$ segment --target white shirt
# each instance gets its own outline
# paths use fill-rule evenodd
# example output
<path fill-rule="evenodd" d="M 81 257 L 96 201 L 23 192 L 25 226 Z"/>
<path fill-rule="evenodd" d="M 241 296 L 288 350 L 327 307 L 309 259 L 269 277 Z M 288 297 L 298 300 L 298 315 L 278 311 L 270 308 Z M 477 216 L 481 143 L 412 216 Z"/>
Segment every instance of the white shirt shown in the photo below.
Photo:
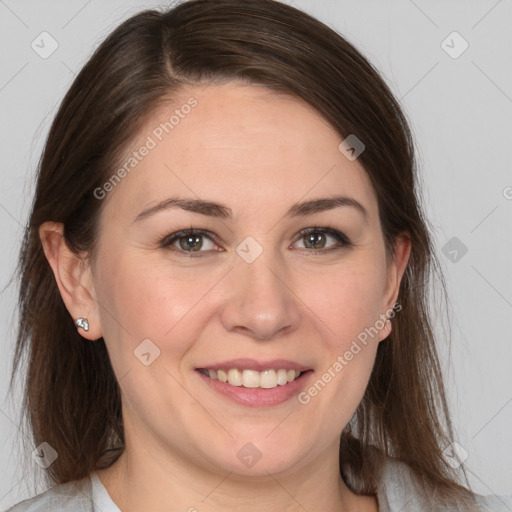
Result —
<path fill-rule="evenodd" d="M 90 478 L 92 486 L 92 492 L 93 512 L 122 512 L 117 506 L 112 500 L 109 495 L 106 489 L 101 482 L 97 474 L 93 471 L 90 475 Z"/>
<path fill-rule="evenodd" d="M 7 512 L 122 512 L 112 500 L 94 470 L 89 476 L 81 480 L 54 486 L 34 497 L 23 501 L 11 508 Z M 430 494 L 424 492 L 410 469 L 406 464 L 390 458 L 384 469 L 378 488 L 377 497 L 379 505 L 379 512 L 460 512 L 465 509 L 449 507 L 438 501 Z M 505 496 L 476 496 L 482 512 L 512 512 L 512 494 Z"/>

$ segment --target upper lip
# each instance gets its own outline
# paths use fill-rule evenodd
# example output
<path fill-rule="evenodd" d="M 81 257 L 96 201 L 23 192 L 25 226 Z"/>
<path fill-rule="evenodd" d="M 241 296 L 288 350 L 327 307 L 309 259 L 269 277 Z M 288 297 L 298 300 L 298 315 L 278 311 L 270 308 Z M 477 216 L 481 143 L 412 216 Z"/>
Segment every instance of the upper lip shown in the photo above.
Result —
<path fill-rule="evenodd" d="M 312 368 L 310 368 L 292 360 L 280 359 L 276 359 L 261 361 L 248 358 L 240 358 L 223 361 L 218 363 L 200 366 L 196 369 L 202 368 L 210 370 L 242 369 L 246 369 L 258 371 L 262 371 L 272 369 L 293 369 L 301 371 L 306 371 Z"/>

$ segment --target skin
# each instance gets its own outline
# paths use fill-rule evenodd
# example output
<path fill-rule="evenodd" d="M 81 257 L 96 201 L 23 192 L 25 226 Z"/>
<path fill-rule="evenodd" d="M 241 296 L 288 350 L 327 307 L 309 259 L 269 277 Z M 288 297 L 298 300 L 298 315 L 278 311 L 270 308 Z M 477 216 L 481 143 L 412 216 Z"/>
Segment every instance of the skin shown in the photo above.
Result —
<path fill-rule="evenodd" d="M 141 146 L 150 132 L 193 96 L 199 103 L 104 199 L 96 258 L 85 265 L 65 246 L 60 224 L 44 223 L 40 229 L 41 240 L 64 301 L 73 318 L 88 317 L 90 331 L 78 331 L 91 343 L 103 335 L 121 390 L 127 449 L 114 465 L 97 473 L 113 500 L 124 511 L 199 510 L 292 511 L 378 511 L 377 498 L 353 494 L 339 475 L 339 435 L 360 403 L 371 373 L 378 345 L 392 329 L 389 321 L 308 404 L 301 404 L 296 397 L 272 407 L 248 407 L 233 402 L 211 390 L 194 369 L 236 357 L 292 359 L 314 370 L 309 381 L 312 385 L 348 349 L 359 333 L 371 326 L 396 303 L 400 282 L 410 254 L 410 241 L 399 238 L 393 258 L 387 261 L 375 194 L 365 171 L 358 161 L 349 161 L 337 148 L 343 138 L 313 109 L 297 98 L 276 94 L 265 88 L 232 83 L 204 88 L 188 88 L 153 116 L 130 151 Z M 233 219 L 218 219 L 174 207 L 133 223 L 139 212 L 173 195 L 222 202 L 233 211 Z M 345 206 L 303 217 L 287 218 L 284 213 L 297 202 L 337 195 L 351 196 L 369 212 L 366 221 L 356 208 Z M 190 257 L 175 241 L 174 250 L 160 246 L 159 241 L 175 231 L 192 228 L 209 230 L 219 237 L 219 242 L 203 237 L 202 257 Z M 301 229 L 328 226 L 344 233 L 354 245 L 314 254 Z M 148 337 L 161 352 L 149 367 L 142 364 L 132 351 Z M 237 254 L 236 247 L 250 235 L 264 251 L 250 264 Z M 262 455 L 253 467 L 245 467 L 236 453 L 250 441 Z M 318 242 L 318 248 L 337 246 L 337 241 L 328 234 Z"/>

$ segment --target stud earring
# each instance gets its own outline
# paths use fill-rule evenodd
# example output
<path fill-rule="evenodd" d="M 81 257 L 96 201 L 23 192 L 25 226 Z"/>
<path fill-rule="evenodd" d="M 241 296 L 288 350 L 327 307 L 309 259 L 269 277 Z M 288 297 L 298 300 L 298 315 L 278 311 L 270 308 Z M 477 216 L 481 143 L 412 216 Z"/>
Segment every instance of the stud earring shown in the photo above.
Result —
<path fill-rule="evenodd" d="M 77 328 L 81 328 L 85 331 L 88 331 L 89 329 L 89 323 L 87 318 L 78 318 L 75 322 L 75 326 L 76 324 Z"/>

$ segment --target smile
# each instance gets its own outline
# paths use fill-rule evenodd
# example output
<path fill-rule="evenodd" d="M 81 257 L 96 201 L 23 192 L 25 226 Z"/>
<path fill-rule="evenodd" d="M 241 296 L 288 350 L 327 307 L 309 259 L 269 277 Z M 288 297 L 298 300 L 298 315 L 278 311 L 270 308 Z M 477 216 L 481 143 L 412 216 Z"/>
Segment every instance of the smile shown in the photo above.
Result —
<path fill-rule="evenodd" d="M 239 369 L 235 368 L 214 370 L 210 369 L 200 368 L 198 371 L 211 379 L 237 387 L 270 389 L 285 385 L 294 381 L 299 378 L 302 372 L 296 369 L 269 369 L 261 371 L 246 369 Z"/>

